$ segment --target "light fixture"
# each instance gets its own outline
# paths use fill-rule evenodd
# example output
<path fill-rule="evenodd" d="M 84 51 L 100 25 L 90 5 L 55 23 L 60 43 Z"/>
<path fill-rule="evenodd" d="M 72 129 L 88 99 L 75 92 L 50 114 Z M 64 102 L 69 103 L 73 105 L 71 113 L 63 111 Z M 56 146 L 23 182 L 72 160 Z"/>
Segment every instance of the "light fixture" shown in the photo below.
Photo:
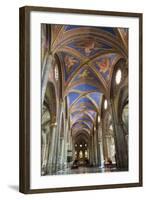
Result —
<path fill-rule="evenodd" d="M 122 75 L 122 73 L 120 69 L 119 68 L 116 73 L 116 77 L 115 78 L 117 86 L 121 81 Z"/>
<path fill-rule="evenodd" d="M 77 144 L 75 144 L 75 147 L 77 147 Z"/>
<path fill-rule="evenodd" d="M 104 109 L 107 109 L 107 100 L 105 98 L 104 105 Z"/>
<path fill-rule="evenodd" d="M 80 147 L 82 147 L 82 144 L 80 144 Z"/>
<path fill-rule="evenodd" d="M 85 147 L 87 147 L 87 144 L 85 144 Z"/>

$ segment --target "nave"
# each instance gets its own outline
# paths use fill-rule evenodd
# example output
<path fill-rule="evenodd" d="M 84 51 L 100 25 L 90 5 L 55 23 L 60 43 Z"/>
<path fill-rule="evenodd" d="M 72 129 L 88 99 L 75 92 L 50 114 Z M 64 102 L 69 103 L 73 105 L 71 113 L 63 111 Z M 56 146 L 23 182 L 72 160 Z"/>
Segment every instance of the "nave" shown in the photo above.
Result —
<path fill-rule="evenodd" d="M 41 104 L 42 112 L 41 125 L 41 175 L 75 174 L 84 173 L 99 173 L 121 171 L 128 171 L 128 77 L 128 29 L 124 28 L 98 27 L 90 27 L 86 26 L 41 24 L 41 62 L 42 70 L 41 89 L 42 93 Z"/>

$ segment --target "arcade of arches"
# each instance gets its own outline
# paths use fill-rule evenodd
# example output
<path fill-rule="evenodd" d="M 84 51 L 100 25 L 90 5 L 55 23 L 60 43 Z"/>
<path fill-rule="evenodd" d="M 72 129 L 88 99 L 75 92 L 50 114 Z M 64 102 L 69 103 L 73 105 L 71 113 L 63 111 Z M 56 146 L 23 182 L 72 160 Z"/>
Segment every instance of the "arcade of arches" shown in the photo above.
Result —
<path fill-rule="evenodd" d="M 42 89 L 42 101 L 41 99 L 42 109 L 41 150 L 41 175 L 97 172 L 114 171 L 128 171 L 128 29 L 124 28 L 94 27 L 66 25 L 57 25 L 41 24 L 41 43 Z"/>

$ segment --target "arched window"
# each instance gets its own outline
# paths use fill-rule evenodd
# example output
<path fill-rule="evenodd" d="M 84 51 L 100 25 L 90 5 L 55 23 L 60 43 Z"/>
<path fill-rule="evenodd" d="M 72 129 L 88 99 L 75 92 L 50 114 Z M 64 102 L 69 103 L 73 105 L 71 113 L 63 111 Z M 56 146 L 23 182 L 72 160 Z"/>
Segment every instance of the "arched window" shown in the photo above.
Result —
<path fill-rule="evenodd" d="M 122 74 L 121 70 L 119 68 L 116 73 L 115 80 L 117 85 L 121 82 Z"/>
<path fill-rule="evenodd" d="M 85 152 L 85 158 L 88 158 L 88 153 L 86 149 Z"/>
<path fill-rule="evenodd" d="M 55 80 L 58 81 L 59 77 L 58 67 L 59 66 L 55 65 Z"/>
<path fill-rule="evenodd" d="M 98 123 L 100 123 L 100 116 L 98 114 Z"/>
<path fill-rule="evenodd" d="M 106 111 L 107 107 L 107 100 L 105 98 L 104 103 L 104 108 Z"/>
<path fill-rule="evenodd" d="M 77 151 L 75 151 L 75 158 L 77 158 Z"/>
<path fill-rule="evenodd" d="M 113 127 L 111 123 L 110 125 L 109 128 L 112 132 L 113 131 Z"/>
<path fill-rule="evenodd" d="M 79 152 L 79 158 L 82 159 L 83 157 L 83 151 L 81 149 Z"/>

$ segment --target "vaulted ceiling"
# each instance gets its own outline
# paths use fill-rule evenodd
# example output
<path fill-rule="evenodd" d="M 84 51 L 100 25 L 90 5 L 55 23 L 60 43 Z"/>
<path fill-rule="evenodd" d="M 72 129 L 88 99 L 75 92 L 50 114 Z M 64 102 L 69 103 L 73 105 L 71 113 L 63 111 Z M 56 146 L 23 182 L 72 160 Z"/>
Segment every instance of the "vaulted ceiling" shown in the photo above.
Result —
<path fill-rule="evenodd" d="M 100 112 L 101 106 L 101 101 L 104 94 L 105 98 L 109 95 L 109 91 L 114 65 L 118 60 L 119 58 L 127 56 L 128 47 L 127 43 L 128 37 L 128 33 L 127 29 L 120 28 L 102 27 L 92 27 L 69 25 L 51 25 L 49 31 L 50 29 L 50 34 L 48 34 L 47 43 L 51 52 L 58 57 L 59 62 L 61 66 L 62 76 L 62 87 L 63 97 L 67 99 L 67 103 L 68 109 L 70 116 L 72 130 L 73 134 L 84 130 L 89 133 L 92 129 L 96 118 L 97 113 Z"/>

